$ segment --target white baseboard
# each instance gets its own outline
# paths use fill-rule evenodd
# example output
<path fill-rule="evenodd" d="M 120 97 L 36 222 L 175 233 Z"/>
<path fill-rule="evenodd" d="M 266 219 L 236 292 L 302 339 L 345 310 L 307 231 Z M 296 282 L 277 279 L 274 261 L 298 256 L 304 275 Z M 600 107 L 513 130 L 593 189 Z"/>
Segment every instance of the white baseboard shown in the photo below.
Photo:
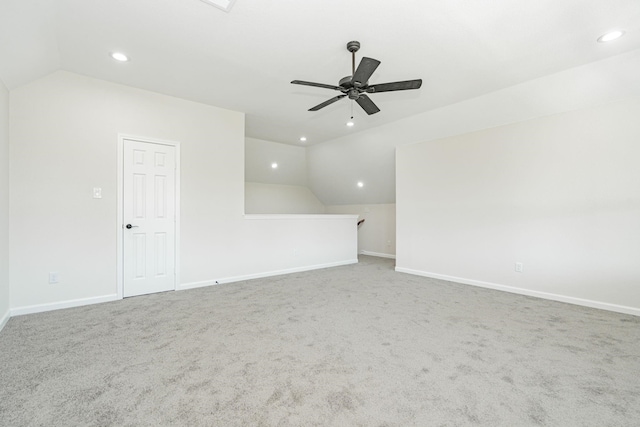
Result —
<path fill-rule="evenodd" d="M 103 296 L 65 301 L 53 303 L 41 304 L 36 305 L 13 308 L 10 311 L 11 316 L 30 314 L 55 310 L 82 306 L 114 301 L 119 299 L 116 294 Z"/>
<path fill-rule="evenodd" d="M 391 254 L 381 253 L 368 251 L 362 250 L 364 251 L 360 251 L 360 254 L 370 256 L 379 257 L 383 258 L 396 259 L 396 255 L 395 254 Z"/>
<path fill-rule="evenodd" d="M 332 263 L 320 264 L 293 268 L 246 275 L 222 278 L 215 280 L 211 280 L 187 283 L 178 285 L 177 290 L 184 290 L 221 284 L 268 277 L 306 271 L 352 264 L 358 263 L 358 259 L 353 259 L 351 260 L 343 261 Z"/>
<path fill-rule="evenodd" d="M 448 281 L 475 286 L 502 291 L 556 301 L 572 304 L 632 315 L 640 316 L 640 309 L 632 307 L 619 305 L 556 294 L 497 284 L 475 280 L 410 269 L 400 267 L 396 267 L 394 271 L 405 273 Z"/>
<path fill-rule="evenodd" d="M 11 314 L 10 310 L 6 310 L 8 311 L 1 316 L 3 317 L 0 317 L 0 331 L 2 331 L 2 330 L 9 320 L 11 316 Z"/>

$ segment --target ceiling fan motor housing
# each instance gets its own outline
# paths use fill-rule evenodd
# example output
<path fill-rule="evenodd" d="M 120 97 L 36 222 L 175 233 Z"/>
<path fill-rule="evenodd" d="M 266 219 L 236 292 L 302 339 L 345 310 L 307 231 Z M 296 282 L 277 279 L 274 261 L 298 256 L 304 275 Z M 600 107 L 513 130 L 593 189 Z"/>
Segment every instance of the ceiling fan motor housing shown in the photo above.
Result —
<path fill-rule="evenodd" d="M 352 76 L 345 76 L 347 77 L 343 77 L 339 82 L 339 86 L 345 89 L 351 89 L 349 88 L 353 87 L 352 82 Z"/>
<path fill-rule="evenodd" d="M 365 91 L 364 90 L 368 85 L 368 81 L 363 84 L 354 85 L 354 83 L 352 79 L 352 76 L 348 76 L 344 77 L 340 80 L 338 85 L 343 89 L 343 93 L 353 88 L 361 89 L 361 91 Z"/>

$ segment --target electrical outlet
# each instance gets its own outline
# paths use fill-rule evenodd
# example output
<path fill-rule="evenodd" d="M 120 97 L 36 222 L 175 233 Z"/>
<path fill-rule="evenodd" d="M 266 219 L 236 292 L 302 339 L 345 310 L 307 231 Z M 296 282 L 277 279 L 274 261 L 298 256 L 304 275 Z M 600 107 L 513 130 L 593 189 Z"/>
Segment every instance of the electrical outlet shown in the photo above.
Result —
<path fill-rule="evenodd" d="M 57 284 L 59 281 L 59 273 L 57 272 L 50 272 L 49 275 L 49 284 Z"/>
<path fill-rule="evenodd" d="M 516 262 L 515 265 L 515 271 L 521 273 L 523 272 L 523 263 L 519 262 Z"/>
<path fill-rule="evenodd" d="M 93 190 L 93 198 L 98 199 L 102 198 L 102 189 L 99 187 L 94 187 Z"/>

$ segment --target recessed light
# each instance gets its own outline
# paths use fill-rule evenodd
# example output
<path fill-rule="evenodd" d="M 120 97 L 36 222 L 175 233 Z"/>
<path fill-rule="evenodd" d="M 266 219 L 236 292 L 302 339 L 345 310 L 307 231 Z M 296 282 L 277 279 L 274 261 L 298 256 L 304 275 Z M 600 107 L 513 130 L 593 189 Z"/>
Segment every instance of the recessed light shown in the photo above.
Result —
<path fill-rule="evenodd" d="M 609 32 L 608 32 L 600 36 L 597 40 L 599 43 L 603 43 L 615 40 L 623 36 L 624 35 L 624 31 L 620 30 L 614 30 Z"/>
<path fill-rule="evenodd" d="M 298 139 L 302 142 L 308 141 L 307 140 L 307 138 L 303 136 Z"/>
<path fill-rule="evenodd" d="M 274 162 L 274 163 L 271 164 L 271 166 L 273 169 L 277 169 L 278 168 L 278 164 Z"/>
<path fill-rule="evenodd" d="M 351 127 L 355 126 L 354 125 L 354 122 L 352 121 L 350 121 L 346 123 L 346 126 Z"/>
<path fill-rule="evenodd" d="M 226 12 L 229 12 L 235 1 L 236 0 L 201 0 L 204 1 L 204 2 L 216 7 Z"/>
<path fill-rule="evenodd" d="M 358 181 L 360 182 L 357 182 L 357 186 L 361 188 L 365 185 L 364 184 L 362 181 Z"/>
<path fill-rule="evenodd" d="M 110 55 L 113 59 L 118 61 L 121 62 L 127 62 L 129 59 L 126 55 L 120 52 L 112 52 Z"/>

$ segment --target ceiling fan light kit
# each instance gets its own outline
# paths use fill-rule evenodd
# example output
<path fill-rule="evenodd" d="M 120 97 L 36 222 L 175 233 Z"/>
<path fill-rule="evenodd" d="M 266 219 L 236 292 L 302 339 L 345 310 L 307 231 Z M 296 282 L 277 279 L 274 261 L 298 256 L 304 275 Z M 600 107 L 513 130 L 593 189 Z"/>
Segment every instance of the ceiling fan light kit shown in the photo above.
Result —
<path fill-rule="evenodd" d="M 309 111 L 317 111 L 345 97 L 357 102 L 364 111 L 369 115 L 379 112 L 380 110 L 372 100 L 366 95 L 372 93 L 419 89 L 422 83 L 421 79 L 369 85 L 368 81 L 381 62 L 373 58 L 363 57 L 356 70 L 355 63 L 355 54 L 360 48 L 360 43 L 357 41 L 351 41 L 347 43 L 347 49 L 352 55 L 352 75 L 342 78 L 339 82 L 337 86 L 298 80 L 291 81 L 292 84 L 311 86 L 334 90 L 342 92 L 342 94 L 334 97 L 309 109 Z"/>

